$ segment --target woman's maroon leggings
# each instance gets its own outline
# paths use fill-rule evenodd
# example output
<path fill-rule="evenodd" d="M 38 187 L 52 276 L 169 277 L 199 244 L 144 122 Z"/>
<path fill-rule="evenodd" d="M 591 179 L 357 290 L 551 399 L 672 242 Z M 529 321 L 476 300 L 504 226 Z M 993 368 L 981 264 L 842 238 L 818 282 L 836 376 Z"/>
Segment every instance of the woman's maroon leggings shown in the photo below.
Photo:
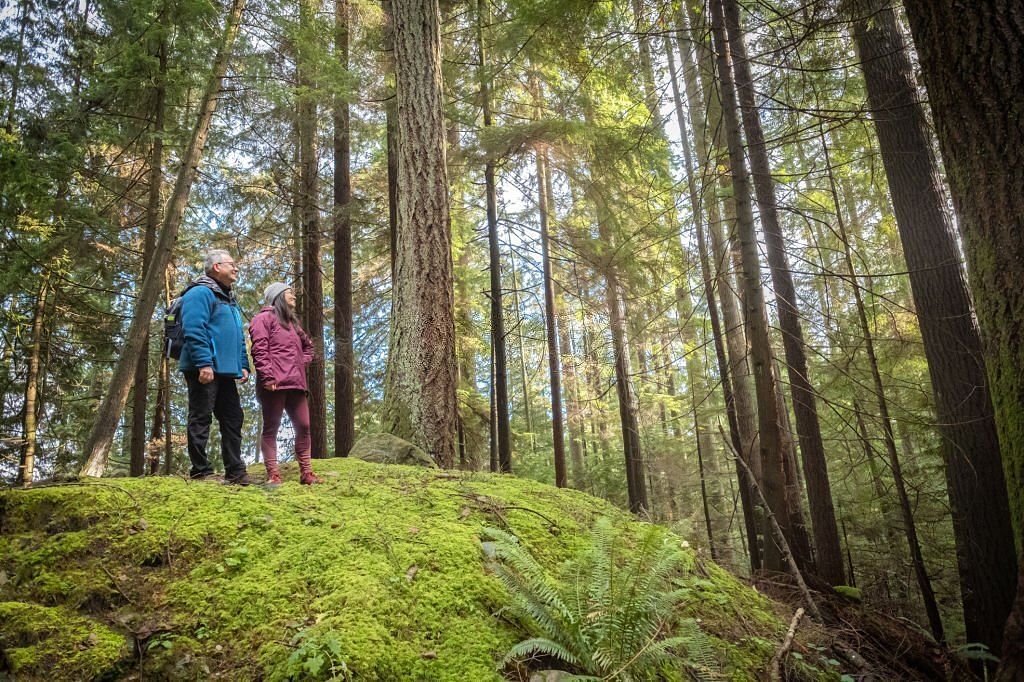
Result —
<path fill-rule="evenodd" d="M 304 391 L 293 389 L 270 391 L 261 388 L 256 392 L 261 405 L 263 422 L 261 442 L 261 452 L 268 469 L 277 464 L 277 436 L 283 413 L 287 412 L 292 423 L 295 434 L 295 446 L 296 458 L 301 464 L 309 462 L 311 444 L 310 433 L 310 418 L 306 395 Z"/>

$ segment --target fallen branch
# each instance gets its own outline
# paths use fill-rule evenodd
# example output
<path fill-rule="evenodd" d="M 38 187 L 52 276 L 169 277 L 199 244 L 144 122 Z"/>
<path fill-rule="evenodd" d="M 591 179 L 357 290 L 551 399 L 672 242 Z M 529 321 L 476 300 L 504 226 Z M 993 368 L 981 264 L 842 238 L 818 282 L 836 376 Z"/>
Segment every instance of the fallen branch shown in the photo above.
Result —
<path fill-rule="evenodd" d="M 108 576 L 116 590 L 121 596 L 125 598 L 128 603 L 135 604 L 135 602 L 120 586 L 114 575 L 104 566 L 101 563 L 99 566 L 104 573 Z"/>
<path fill-rule="evenodd" d="M 781 663 L 791 647 L 792 646 L 799 623 L 805 612 L 801 606 L 795 613 L 782 644 L 773 657 L 770 666 L 770 682 L 779 682 L 781 679 Z"/>

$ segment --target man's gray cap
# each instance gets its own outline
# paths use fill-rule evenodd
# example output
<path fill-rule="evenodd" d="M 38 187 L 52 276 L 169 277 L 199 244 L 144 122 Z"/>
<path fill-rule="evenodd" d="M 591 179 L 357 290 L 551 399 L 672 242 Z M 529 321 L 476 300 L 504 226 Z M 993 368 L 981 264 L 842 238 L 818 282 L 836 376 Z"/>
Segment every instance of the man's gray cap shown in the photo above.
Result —
<path fill-rule="evenodd" d="M 266 287 L 264 293 L 264 305 L 273 305 L 275 300 L 283 293 L 292 287 L 284 283 L 278 282 L 274 282 Z"/>

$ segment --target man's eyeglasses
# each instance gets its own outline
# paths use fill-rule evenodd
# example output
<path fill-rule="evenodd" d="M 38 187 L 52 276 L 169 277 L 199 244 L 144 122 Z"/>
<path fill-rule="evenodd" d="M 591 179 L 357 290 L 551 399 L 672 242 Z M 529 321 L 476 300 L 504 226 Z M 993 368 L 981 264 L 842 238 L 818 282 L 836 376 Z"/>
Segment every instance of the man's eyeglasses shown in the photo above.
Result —
<path fill-rule="evenodd" d="M 229 266 L 233 269 L 238 270 L 238 265 L 236 262 L 232 261 L 220 261 L 218 264 L 220 265 Z"/>

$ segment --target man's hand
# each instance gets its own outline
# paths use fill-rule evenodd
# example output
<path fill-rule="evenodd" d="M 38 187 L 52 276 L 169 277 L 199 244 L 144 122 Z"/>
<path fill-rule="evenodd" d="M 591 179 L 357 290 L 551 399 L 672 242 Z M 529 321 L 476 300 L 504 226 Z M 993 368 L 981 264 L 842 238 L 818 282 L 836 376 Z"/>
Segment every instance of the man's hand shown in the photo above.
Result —
<path fill-rule="evenodd" d="M 264 388 L 268 391 L 273 392 L 277 390 L 277 387 L 276 382 L 272 382 L 265 384 Z"/>
<path fill-rule="evenodd" d="M 212 382 L 215 378 L 214 373 L 212 367 L 204 367 L 199 370 L 198 380 L 202 384 L 208 384 Z"/>
<path fill-rule="evenodd" d="M 243 368 L 242 371 L 242 375 L 240 380 L 241 384 L 247 382 L 248 378 L 249 378 L 250 374 L 248 370 Z"/>

